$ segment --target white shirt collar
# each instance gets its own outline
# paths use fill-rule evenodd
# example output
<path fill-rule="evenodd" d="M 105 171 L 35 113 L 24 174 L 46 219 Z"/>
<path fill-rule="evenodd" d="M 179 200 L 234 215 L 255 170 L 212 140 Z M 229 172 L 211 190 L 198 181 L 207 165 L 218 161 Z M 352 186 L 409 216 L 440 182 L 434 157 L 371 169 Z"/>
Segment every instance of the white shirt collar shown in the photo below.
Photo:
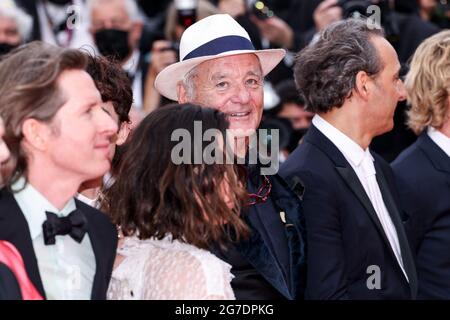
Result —
<path fill-rule="evenodd" d="M 139 50 L 135 49 L 129 59 L 124 63 L 122 67 L 123 69 L 124 70 L 130 74 L 135 75 L 137 71 L 139 66 L 139 62 L 140 56 Z"/>
<path fill-rule="evenodd" d="M 76 198 L 86 204 L 92 207 L 97 208 L 98 208 L 98 197 L 97 197 L 93 199 L 89 198 L 81 193 L 77 193 Z"/>
<path fill-rule="evenodd" d="M 448 137 L 442 133 L 438 130 L 430 126 L 429 126 L 427 130 L 427 133 L 431 140 L 432 139 L 450 158 L 450 137 Z"/>
<path fill-rule="evenodd" d="M 339 150 L 350 163 L 354 167 L 359 167 L 367 153 L 373 161 L 374 160 L 368 148 L 365 150 L 359 145 L 354 141 L 342 132 L 329 123 L 317 114 L 313 118 L 312 122 L 316 128 L 326 136 Z"/>
<path fill-rule="evenodd" d="M 25 184 L 25 178 L 22 177 L 12 185 L 13 195 L 26 219 L 29 227 L 32 240 L 36 239 L 42 232 L 42 225 L 47 219 L 45 211 L 49 211 L 54 213 L 60 217 L 68 216 L 76 207 L 74 197 L 69 200 L 61 211 L 56 208 L 38 191 L 29 183 Z M 13 192 L 16 190 L 20 190 L 21 191 Z"/>

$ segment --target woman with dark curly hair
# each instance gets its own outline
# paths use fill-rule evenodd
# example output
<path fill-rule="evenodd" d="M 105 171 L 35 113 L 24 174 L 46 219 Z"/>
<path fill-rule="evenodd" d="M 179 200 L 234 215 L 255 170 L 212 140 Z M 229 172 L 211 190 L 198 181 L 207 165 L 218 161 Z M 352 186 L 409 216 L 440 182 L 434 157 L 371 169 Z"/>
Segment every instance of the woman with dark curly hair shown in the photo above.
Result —
<path fill-rule="evenodd" d="M 104 210 L 110 213 L 114 222 L 119 226 L 125 238 L 119 248 L 108 296 L 109 299 L 235 299 L 230 283 L 233 276 L 230 272 L 231 266 L 205 250 L 212 245 L 222 244 L 247 237 L 249 229 L 239 215 L 246 198 L 245 184 L 246 178 L 238 166 L 229 164 L 209 164 L 205 161 L 199 161 L 195 154 L 201 147 L 203 157 L 212 140 L 198 142 L 198 133 L 202 137 L 211 129 L 216 129 L 214 139 L 219 147 L 214 150 L 224 156 L 223 140 L 228 124 L 224 114 L 216 110 L 188 104 L 168 106 L 157 110 L 147 116 L 136 130 L 129 142 L 125 144 L 124 154 L 119 164 L 115 183 L 106 192 L 102 202 Z M 176 159 L 179 142 L 174 139 L 177 129 L 187 134 L 187 144 L 190 150 L 182 156 L 183 161 Z"/>

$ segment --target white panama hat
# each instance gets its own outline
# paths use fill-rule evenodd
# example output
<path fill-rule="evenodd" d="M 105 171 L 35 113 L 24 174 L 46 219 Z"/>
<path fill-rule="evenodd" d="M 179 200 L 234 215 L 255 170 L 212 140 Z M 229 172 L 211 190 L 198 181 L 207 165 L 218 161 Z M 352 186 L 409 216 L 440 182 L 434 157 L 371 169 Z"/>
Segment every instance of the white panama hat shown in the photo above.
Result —
<path fill-rule="evenodd" d="M 186 29 L 181 37 L 179 53 L 180 61 L 168 66 L 157 75 L 155 82 L 155 87 L 160 94 L 172 100 L 177 101 L 177 84 L 194 67 L 205 61 L 231 55 L 254 53 L 259 59 L 264 76 L 268 74 L 284 57 L 286 53 L 284 49 L 277 49 L 255 50 L 248 34 L 229 14 L 216 14 L 205 18 L 195 23 Z"/>

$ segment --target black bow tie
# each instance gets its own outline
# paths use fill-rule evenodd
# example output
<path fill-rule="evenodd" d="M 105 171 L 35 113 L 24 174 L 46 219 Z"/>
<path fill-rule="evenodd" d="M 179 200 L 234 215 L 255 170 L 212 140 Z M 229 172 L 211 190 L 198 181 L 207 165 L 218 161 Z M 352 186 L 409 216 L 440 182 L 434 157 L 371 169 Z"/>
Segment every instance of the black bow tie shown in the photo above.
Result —
<path fill-rule="evenodd" d="M 45 245 L 51 245 L 55 244 L 55 235 L 65 235 L 69 234 L 74 240 L 80 243 L 82 240 L 87 230 L 87 220 L 84 214 L 81 210 L 77 209 L 70 213 L 67 217 L 59 217 L 55 214 L 51 212 L 46 211 L 47 219 L 43 224 L 43 231 L 44 241 Z"/>

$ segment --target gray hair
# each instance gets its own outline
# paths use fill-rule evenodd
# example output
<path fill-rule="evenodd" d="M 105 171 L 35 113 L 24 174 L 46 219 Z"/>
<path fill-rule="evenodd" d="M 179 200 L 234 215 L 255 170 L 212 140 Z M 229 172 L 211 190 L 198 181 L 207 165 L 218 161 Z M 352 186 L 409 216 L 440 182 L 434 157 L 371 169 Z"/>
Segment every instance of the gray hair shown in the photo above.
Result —
<path fill-rule="evenodd" d="M 14 20 L 16 24 L 23 43 L 30 39 L 32 28 L 33 21 L 31 16 L 24 11 L 20 8 L 14 5 L 6 6 L 8 5 L 0 5 L 0 18 L 5 17 Z"/>
<path fill-rule="evenodd" d="M 198 73 L 197 70 L 197 66 L 195 66 L 185 74 L 181 82 L 186 91 L 186 95 L 188 100 L 191 101 L 194 99 L 195 95 L 195 88 L 196 90 L 195 82 L 194 78 L 197 77 Z"/>
<path fill-rule="evenodd" d="M 125 8 L 128 14 L 128 15 L 132 21 L 140 21 L 142 20 L 142 16 L 137 5 L 135 0 L 121 0 L 124 2 Z M 93 7 L 97 6 L 100 2 L 104 2 L 107 0 L 87 0 L 87 6 L 89 14 L 91 15 Z"/>
<path fill-rule="evenodd" d="M 313 112 L 326 112 L 335 107 L 339 108 L 350 95 L 355 86 L 356 76 L 359 71 L 364 71 L 370 76 L 378 74 L 383 68 L 381 60 L 370 38 L 374 36 L 384 36 L 383 30 L 379 27 L 370 26 L 368 21 L 361 19 L 348 19 L 334 23 L 321 32 L 319 39 L 305 48 L 297 54 L 294 69 L 295 80 L 298 88 L 305 98 L 307 109 Z"/>

